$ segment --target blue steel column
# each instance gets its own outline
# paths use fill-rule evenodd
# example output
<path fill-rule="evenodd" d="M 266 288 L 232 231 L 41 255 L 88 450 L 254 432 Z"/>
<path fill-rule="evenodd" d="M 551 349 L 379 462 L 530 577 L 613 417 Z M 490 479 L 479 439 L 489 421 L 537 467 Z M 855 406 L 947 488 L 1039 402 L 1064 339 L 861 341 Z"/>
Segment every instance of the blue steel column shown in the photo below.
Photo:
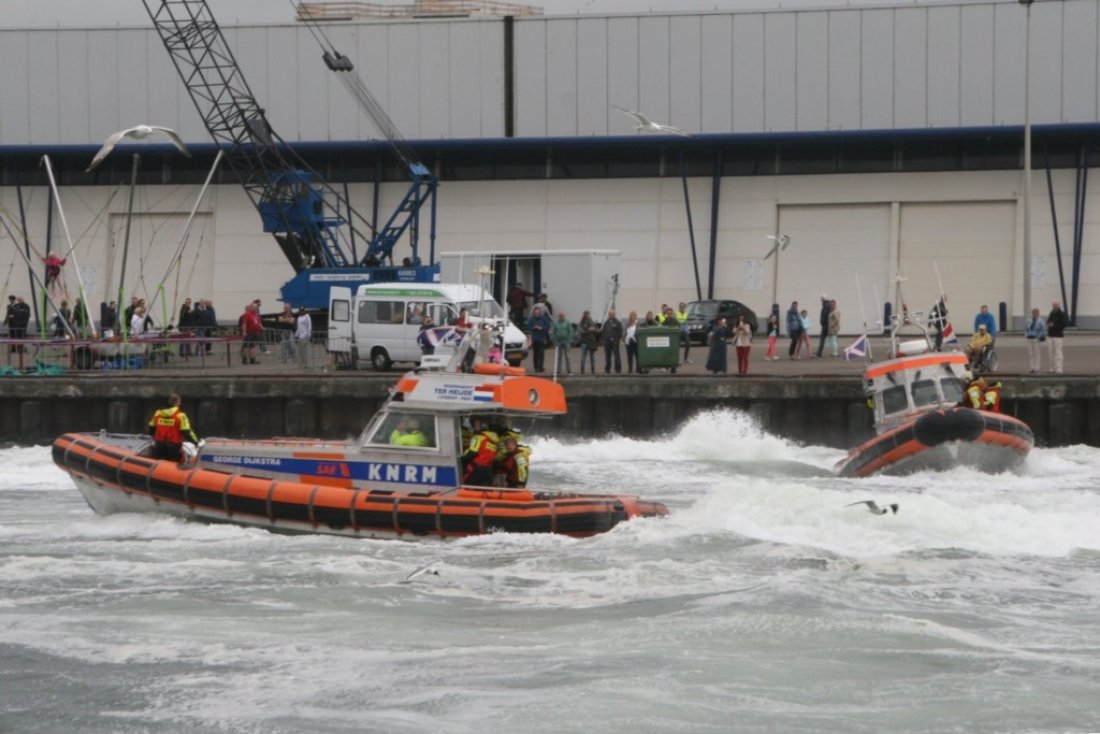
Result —
<path fill-rule="evenodd" d="M 1061 301 L 1068 309 L 1068 301 L 1066 295 L 1066 286 L 1065 275 L 1062 258 L 1059 230 L 1058 226 L 1055 199 L 1053 191 L 1052 176 L 1048 145 L 1044 139 L 1043 149 L 1044 164 L 1048 188 L 1048 195 L 1051 213 L 1055 249 L 1058 268 L 1061 297 Z"/>
<path fill-rule="evenodd" d="M 691 250 L 696 289 L 696 300 L 702 300 L 702 295 L 697 253 L 694 232 L 693 223 L 686 172 L 686 166 L 683 152 L 681 149 L 679 158 L 681 175 Z"/>
<path fill-rule="evenodd" d="M 1077 174 L 1075 197 L 1075 219 L 1070 297 L 1072 302 L 1072 307 L 1066 307 L 1070 325 L 1076 326 L 1076 322 L 1083 240 L 1083 235 L 1088 173 L 1090 147 L 1086 142 L 1081 145 Z"/>
<path fill-rule="evenodd" d="M 710 244 L 708 274 L 708 299 L 714 298 L 714 282 L 715 278 L 719 198 L 722 166 L 722 153 L 719 149 L 715 155 L 712 185 L 711 216 Z"/>

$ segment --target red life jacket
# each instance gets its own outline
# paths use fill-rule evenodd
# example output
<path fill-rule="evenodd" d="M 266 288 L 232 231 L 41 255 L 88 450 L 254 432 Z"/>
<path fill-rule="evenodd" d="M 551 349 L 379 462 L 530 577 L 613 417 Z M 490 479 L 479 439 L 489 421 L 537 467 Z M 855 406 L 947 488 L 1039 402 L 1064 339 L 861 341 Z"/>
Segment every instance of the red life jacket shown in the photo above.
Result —
<path fill-rule="evenodd" d="M 181 412 L 178 406 L 159 410 L 155 413 L 152 420 L 155 430 L 153 437 L 154 441 L 178 444 L 183 443 Z"/>
<path fill-rule="evenodd" d="M 470 441 L 469 451 L 475 454 L 471 461 L 472 464 L 483 467 L 492 467 L 497 453 L 497 444 L 499 440 L 495 433 L 486 429 L 473 435 Z"/>

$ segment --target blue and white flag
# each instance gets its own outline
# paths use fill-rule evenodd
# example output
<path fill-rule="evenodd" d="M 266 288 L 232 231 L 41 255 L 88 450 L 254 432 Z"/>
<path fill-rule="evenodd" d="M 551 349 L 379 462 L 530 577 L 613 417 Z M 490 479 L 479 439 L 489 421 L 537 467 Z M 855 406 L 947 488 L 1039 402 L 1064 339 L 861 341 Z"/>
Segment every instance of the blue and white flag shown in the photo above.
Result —
<path fill-rule="evenodd" d="M 868 339 L 866 334 L 859 337 L 850 345 L 844 351 L 845 360 L 847 361 L 854 357 L 865 357 L 867 353 L 868 343 Z"/>
<path fill-rule="evenodd" d="M 425 340 L 434 347 L 446 345 L 457 346 L 463 337 L 464 331 L 458 329 L 453 327 L 445 326 L 430 328 L 424 336 Z"/>

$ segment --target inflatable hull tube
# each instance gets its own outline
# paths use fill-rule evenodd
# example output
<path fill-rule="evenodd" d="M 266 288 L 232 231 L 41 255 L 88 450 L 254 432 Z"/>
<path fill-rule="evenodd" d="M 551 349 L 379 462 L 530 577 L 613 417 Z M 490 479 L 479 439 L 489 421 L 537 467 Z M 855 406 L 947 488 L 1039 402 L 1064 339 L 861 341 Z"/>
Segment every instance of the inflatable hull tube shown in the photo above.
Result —
<path fill-rule="evenodd" d="M 875 437 L 854 449 L 837 466 L 838 475 L 849 477 L 863 477 L 878 473 L 889 474 L 905 474 L 928 470 L 945 470 L 966 465 L 992 474 L 1012 469 L 1022 463 L 1034 444 L 1034 436 L 1030 428 L 1020 420 L 1006 415 L 957 407 L 926 413 L 905 424 Z"/>
<path fill-rule="evenodd" d="M 397 492 L 312 485 L 213 470 L 181 467 L 177 462 L 155 460 L 135 454 L 126 448 L 85 435 L 65 434 L 53 442 L 53 461 L 70 475 L 93 510 L 103 515 L 121 512 L 156 512 L 204 522 L 224 522 L 290 533 L 315 533 L 378 538 L 451 538 L 495 532 L 548 533 L 585 537 L 608 531 L 617 524 L 638 517 L 667 515 L 665 506 L 630 496 L 544 494 L 525 490 L 517 492 L 468 488 L 438 493 Z"/>

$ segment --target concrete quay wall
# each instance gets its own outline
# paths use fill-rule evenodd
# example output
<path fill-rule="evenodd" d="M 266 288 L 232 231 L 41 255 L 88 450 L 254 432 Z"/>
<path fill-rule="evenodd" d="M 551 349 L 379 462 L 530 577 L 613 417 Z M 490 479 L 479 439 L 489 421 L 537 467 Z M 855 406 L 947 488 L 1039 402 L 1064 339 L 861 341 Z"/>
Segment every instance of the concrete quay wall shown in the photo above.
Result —
<path fill-rule="evenodd" d="M 339 439 L 357 434 L 386 398 L 396 374 L 332 373 L 300 375 L 107 376 L 98 374 L 0 380 L 0 442 L 24 444 L 46 443 L 66 431 L 142 432 L 154 409 L 164 406 L 167 393 L 180 392 L 188 413 L 201 435 L 252 438 L 294 435 Z M 871 435 L 872 426 L 858 376 L 752 376 L 743 378 L 653 374 L 636 377 L 569 377 L 564 380 L 570 411 L 566 416 L 534 421 L 524 429 L 532 434 L 593 437 L 614 433 L 637 438 L 658 436 L 674 430 L 699 412 L 718 409 L 746 411 L 767 432 L 804 443 L 847 449 Z M 1028 422 L 1040 446 L 1084 444 L 1100 447 L 1100 375 L 1004 377 L 1003 410 Z"/>

